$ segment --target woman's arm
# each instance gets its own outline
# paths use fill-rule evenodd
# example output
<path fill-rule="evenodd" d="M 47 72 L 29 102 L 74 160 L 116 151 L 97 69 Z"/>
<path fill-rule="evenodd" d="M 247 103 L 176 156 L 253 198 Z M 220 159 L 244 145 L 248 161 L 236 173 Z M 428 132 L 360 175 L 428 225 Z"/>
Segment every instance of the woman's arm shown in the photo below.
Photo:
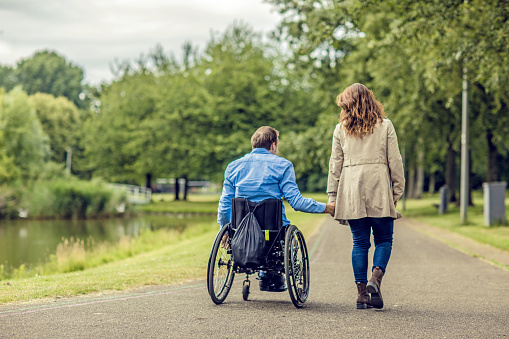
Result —
<path fill-rule="evenodd" d="M 402 159 L 399 149 L 397 140 L 397 136 L 394 127 L 389 120 L 387 147 L 388 167 L 389 165 L 390 174 L 393 187 L 393 201 L 396 203 L 400 198 L 403 194 L 405 185 L 404 171 Z"/>
<path fill-rule="evenodd" d="M 332 147 L 332 151 L 330 160 L 329 165 L 329 170 L 327 191 L 329 198 L 329 203 L 332 203 L 336 201 L 338 184 L 341 175 L 343 164 L 343 152 L 340 141 L 340 137 L 339 132 L 340 126 L 338 123 L 333 134 Z"/>

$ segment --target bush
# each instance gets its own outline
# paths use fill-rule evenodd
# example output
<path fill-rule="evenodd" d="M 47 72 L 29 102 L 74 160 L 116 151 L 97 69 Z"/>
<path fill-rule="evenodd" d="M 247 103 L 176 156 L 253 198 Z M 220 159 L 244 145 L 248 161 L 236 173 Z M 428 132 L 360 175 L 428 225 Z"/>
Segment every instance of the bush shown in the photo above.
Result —
<path fill-rule="evenodd" d="M 19 187 L 11 187 L 3 185 L 0 188 L 0 218 L 14 218 L 17 214 L 17 210 L 21 194 Z"/>
<path fill-rule="evenodd" d="M 127 204 L 127 199 L 124 193 L 118 191 L 99 180 L 87 181 L 80 180 L 72 177 L 67 177 L 49 181 L 38 181 L 34 184 L 32 189 L 26 192 L 22 204 L 22 209 L 28 209 L 30 217 L 84 218 L 110 215 L 116 213 L 116 207 L 122 204 Z"/>

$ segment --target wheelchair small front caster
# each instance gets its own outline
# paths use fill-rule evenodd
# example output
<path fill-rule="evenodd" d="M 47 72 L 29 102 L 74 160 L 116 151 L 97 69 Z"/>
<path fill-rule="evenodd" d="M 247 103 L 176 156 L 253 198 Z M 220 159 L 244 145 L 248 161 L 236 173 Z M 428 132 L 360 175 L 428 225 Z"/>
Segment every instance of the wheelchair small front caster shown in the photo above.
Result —
<path fill-rule="evenodd" d="M 250 286 L 250 282 L 247 278 L 243 283 L 242 295 L 244 300 L 247 301 L 248 301 L 249 292 Z"/>

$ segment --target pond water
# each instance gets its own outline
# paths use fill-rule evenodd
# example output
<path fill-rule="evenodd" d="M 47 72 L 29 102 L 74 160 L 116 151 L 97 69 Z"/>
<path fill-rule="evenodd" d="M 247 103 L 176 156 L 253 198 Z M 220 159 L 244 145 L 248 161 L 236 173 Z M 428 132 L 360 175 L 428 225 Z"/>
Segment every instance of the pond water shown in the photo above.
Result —
<path fill-rule="evenodd" d="M 106 241 L 112 243 L 117 241 L 124 235 L 135 236 L 139 235 L 141 231 L 147 229 L 154 230 L 164 228 L 182 230 L 189 226 L 198 222 L 212 222 L 216 220 L 214 216 L 159 215 L 146 215 L 139 217 L 131 217 L 91 220 L 0 220 L 0 263 L 7 269 L 25 264 L 30 266 L 43 263 L 48 259 L 50 255 L 56 252 L 57 245 L 65 239 L 81 239 L 86 241 L 90 239 L 97 244 Z"/>

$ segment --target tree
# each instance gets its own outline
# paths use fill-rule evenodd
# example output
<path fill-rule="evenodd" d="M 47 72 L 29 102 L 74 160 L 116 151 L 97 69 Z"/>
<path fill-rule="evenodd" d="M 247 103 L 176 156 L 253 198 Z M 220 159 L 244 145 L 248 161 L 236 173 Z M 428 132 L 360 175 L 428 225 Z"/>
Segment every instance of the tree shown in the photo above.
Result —
<path fill-rule="evenodd" d="M 16 76 L 15 71 L 12 67 L 0 65 L 0 87 L 2 87 L 7 91 L 9 91 L 15 87 L 16 83 Z"/>
<path fill-rule="evenodd" d="M 8 181 L 16 179 L 17 175 L 24 179 L 36 177 L 47 157 L 49 152 L 48 139 L 43 131 L 34 109 L 30 103 L 27 95 L 19 86 L 7 93 L 0 92 L 0 143 L 2 150 L 0 153 L 0 166 L 4 181 Z"/>
<path fill-rule="evenodd" d="M 80 115 L 76 105 L 64 97 L 60 97 L 56 98 L 52 95 L 43 93 L 37 93 L 29 97 L 29 100 L 35 109 L 35 111 L 45 133 L 49 138 L 49 142 L 51 153 L 50 160 L 60 163 L 65 161 L 67 149 L 76 147 L 76 134 L 80 127 Z"/>
<path fill-rule="evenodd" d="M 509 95 L 509 67 L 505 56 L 509 53 L 509 27 L 507 23 L 509 8 L 504 1 L 482 1 L 416 2 L 406 1 L 389 1 L 387 5 L 396 17 L 386 38 L 386 43 L 397 41 L 412 51 L 409 61 L 422 67 L 426 86 L 431 92 L 441 91 L 448 94 L 449 99 L 458 96 L 461 90 L 460 71 L 456 71 L 456 76 L 450 77 L 452 68 L 460 69 L 466 67 L 469 78 L 469 106 L 471 122 L 478 122 L 471 131 L 480 130 L 484 132 L 487 146 L 488 166 L 488 181 L 497 180 L 500 155 L 499 151 L 505 153 L 508 147 L 504 137 L 508 133 L 509 113 L 508 107 Z"/>
<path fill-rule="evenodd" d="M 21 85 L 26 93 L 33 94 L 40 92 L 50 94 L 56 97 L 63 96 L 67 98 L 74 103 L 77 107 L 84 108 L 86 103 L 83 97 L 79 98 L 82 91 L 83 70 L 79 67 L 69 62 L 62 56 L 52 51 L 43 50 L 35 53 L 32 57 L 22 60 L 17 64 L 16 75 L 16 84 Z"/>
<path fill-rule="evenodd" d="M 161 165 L 161 154 L 156 152 L 160 141 L 156 137 L 160 135 L 155 133 L 160 127 L 161 120 L 154 119 L 157 105 L 157 85 L 156 78 L 151 74 L 126 74 L 121 79 L 103 87 L 100 94 L 101 103 L 99 112 L 85 123 L 86 136 L 84 141 L 86 157 L 89 161 L 90 169 L 94 169 L 94 174 L 115 182 L 136 183 L 144 182 L 147 186 L 151 186 L 151 177 L 155 174 L 159 174 L 159 169 Z"/>
<path fill-rule="evenodd" d="M 454 193 L 456 184 L 456 155 L 459 148 L 462 69 L 465 64 L 469 68 L 470 96 L 471 134 L 472 145 L 482 143 L 479 131 L 487 131 L 484 143 L 488 145 L 489 165 L 499 161 L 498 152 L 506 153 L 507 141 L 501 135 L 508 134 L 507 87 L 508 65 L 503 55 L 507 55 L 508 45 L 507 7 L 500 1 L 484 1 L 415 2 L 410 0 L 377 2 L 369 1 L 313 1 L 271 0 L 285 17 L 276 37 L 290 44 L 297 60 L 319 70 L 324 79 L 323 85 L 336 83 L 340 89 L 354 82 L 361 82 L 374 89 L 396 127 L 401 140 L 407 151 L 408 167 L 415 172 L 414 168 L 429 168 L 429 174 L 435 174 L 441 163 L 446 169 L 446 181 Z M 478 158 L 486 156 L 477 147 L 473 147 L 473 167 L 478 168 Z M 496 171 L 488 169 L 493 177 L 497 177 Z"/>
<path fill-rule="evenodd" d="M 322 98 L 312 91 L 310 74 L 297 73 L 286 66 L 278 50 L 261 42 L 260 37 L 247 26 L 240 24 L 233 24 L 221 35 L 212 37 L 205 51 L 205 56 L 197 69 L 205 74 L 203 82 L 214 103 L 210 110 L 213 114 L 210 120 L 215 128 L 207 133 L 212 137 L 216 150 L 209 159 L 217 159 L 222 172 L 228 162 L 250 151 L 250 137 L 257 128 L 264 125 L 270 125 L 281 131 L 282 135 L 287 134 L 292 131 L 303 131 L 314 125 L 318 117 L 317 112 L 323 108 Z"/>
<path fill-rule="evenodd" d="M 178 72 L 171 72 L 161 78 L 161 93 L 159 119 L 165 121 L 166 137 L 163 153 L 166 165 L 166 173 L 177 178 L 202 177 L 220 178 L 227 163 L 250 150 L 249 139 L 255 128 L 272 123 L 279 112 L 280 95 L 273 86 L 272 68 L 273 64 L 272 59 L 264 55 L 263 45 L 249 27 L 241 24 L 233 24 L 221 35 L 213 35 L 203 55 L 199 56 L 195 49 L 189 43 L 183 46 L 183 62 Z M 184 189 L 184 200 L 187 193 Z"/>

